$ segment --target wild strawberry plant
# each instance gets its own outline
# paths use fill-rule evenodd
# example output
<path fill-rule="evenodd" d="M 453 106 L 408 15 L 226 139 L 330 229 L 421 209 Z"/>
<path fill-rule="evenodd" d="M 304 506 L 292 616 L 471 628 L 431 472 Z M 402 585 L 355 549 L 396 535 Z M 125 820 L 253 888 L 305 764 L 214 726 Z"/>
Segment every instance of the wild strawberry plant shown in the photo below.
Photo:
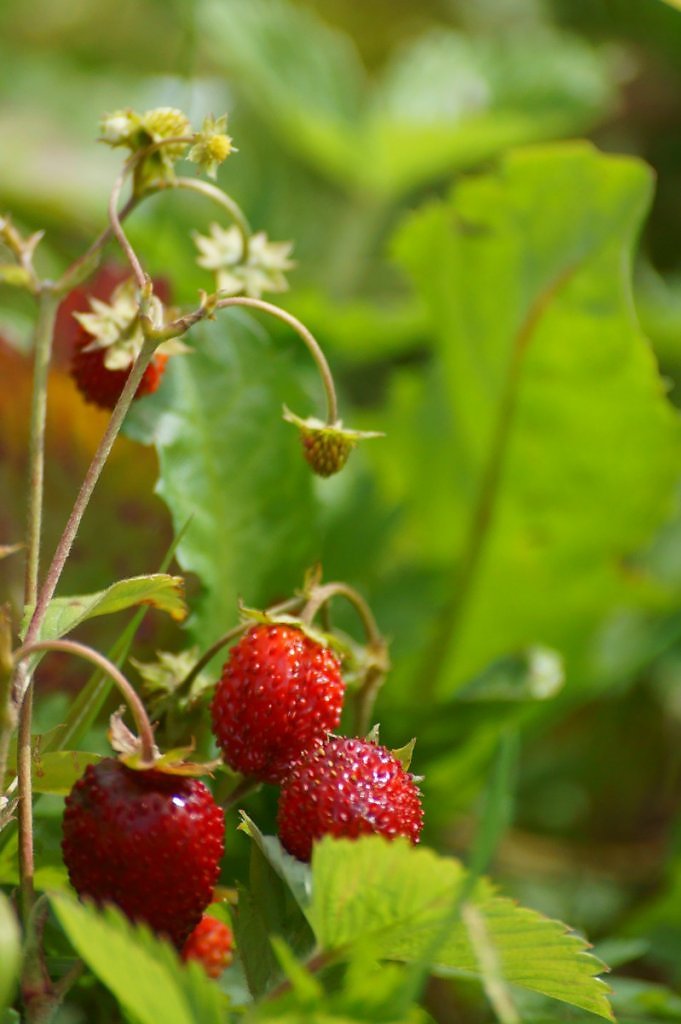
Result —
<path fill-rule="evenodd" d="M 23 621 L 17 631 L 7 609 L 0 631 L 0 762 L 3 877 L 10 880 L 0 907 L 0 999 L 7 1020 L 56 1020 L 64 1001 L 85 999 L 94 982 L 109 990 L 127 1020 L 209 1024 L 235 1020 L 427 1022 L 420 997 L 428 976 L 476 978 L 501 1024 L 550 1016 L 552 1000 L 610 1019 L 603 965 L 568 927 L 502 897 L 484 876 L 500 818 L 495 780 L 469 867 L 421 843 L 429 779 L 418 778 L 418 744 L 388 750 L 375 726 L 375 700 L 390 677 L 388 645 L 365 598 L 344 581 L 327 582 L 311 567 L 297 590 L 256 611 L 219 598 L 231 567 L 215 561 L 207 539 L 226 522 L 248 519 L 252 495 L 237 471 L 215 507 L 183 484 L 199 457 L 186 423 L 198 419 L 215 456 L 197 474 L 223 483 L 219 452 L 231 470 L 243 432 L 239 406 L 268 404 L 247 451 L 277 473 L 269 394 L 288 372 L 261 344 L 251 316 L 276 319 L 306 346 L 319 375 L 326 406 L 324 417 L 284 414 L 298 429 L 303 458 L 322 479 L 341 471 L 357 442 L 378 435 L 342 426 L 331 369 L 313 333 L 293 315 L 261 296 L 285 290 L 292 247 L 251 229 L 235 200 L 210 180 L 234 150 L 225 119 L 208 117 L 197 131 L 181 111 L 165 108 L 140 113 L 119 110 L 102 121 L 102 140 L 126 155 L 111 192 L 108 227 L 56 281 L 40 275 L 40 234 L 25 236 L 4 216 L 0 233 L 13 259 L 3 276 L 37 301 Z M 579 146 L 513 155 L 500 170 L 464 184 L 454 198 L 416 213 L 399 233 L 397 251 L 439 324 L 441 350 L 429 389 L 401 400 L 428 425 L 445 415 L 442 390 L 450 389 L 468 441 L 450 503 L 482 479 L 467 536 L 448 538 L 427 478 L 417 487 L 405 536 L 422 530 L 435 562 L 454 545 L 463 552 L 457 583 L 440 609 L 441 628 L 430 648 L 421 696 L 435 700 L 443 682 L 475 673 L 482 640 L 495 629 L 494 654 L 517 650 L 527 639 L 522 595 L 501 613 L 487 571 L 494 560 L 512 582 L 522 575 L 551 594 L 573 535 L 547 499 L 554 467 L 539 467 L 534 547 L 513 550 L 497 542 L 523 506 L 527 462 L 542 459 L 532 426 L 558 347 L 569 379 L 583 388 L 584 347 L 607 365 L 640 361 L 639 422 L 668 428 L 622 303 L 620 224 L 644 185 L 639 165 L 606 160 Z M 173 513 L 178 560 L 201 577 L 207 589 L 193 613 L 202 645 L 149 663 L 130 658 L 142 682 L 139 693 L 126 674 L 141 611 L 109 655 L 67 637 L 89 619 L 148 604 L 181 621 L 187 612 L 181 579 L 165 571 L 114 581 L 87 595 L 62 594 L 61 580 L 93 492 L 123 425 L 131 435 L 157 438 L 163 495 Z M 69 295 L 76 323 L 71 371 L 83 399 L 111 411 L 106 428 L 51 560 L 41 550 L 47 374 L 58 307 Z M 215 278 L 192 310 L 175 309 L 125 232 L 128 220 L 152 195 L 191 192 L 214 206 L 214 222 L 193 234 L 200 267 Z M 40 700 L 41 662 L 56 652 L 92 663 L 96 670 L 56 731 L 34 736 L 33 705 Z M 201 420 L 201 402 L 225 393 L 225 361 L 240 359 L 207 324 L 223 319 L 233 340 L 256 347 L 255 361 L 268 387 L 223 399 L 228 415 L 218 423 Z M 547 191 L 560 188 L 568 211 L 560 254 L 520 230 L 529 196 L 541 206 Z M 50 863 L 36 839 L 34 799 L 65 796 L 60 863 Z M 110 720 L 108 753 L 80 750 L 114 685 L 132 713 L 134 733 L 116 713 Z M 274 505 L 267 510 L 271 546 L 241 553 L 262 581 L 289 552 Z M 587 620 L 613 583 L 598 532 L 585 574 L 598 582 L 583 611 Z M 632 429 L 620 421 L 584 433 L 584 449 L 567 451 L 594 489 L 590 446 Z M 388 416 L 418 479 L 419 445 L 398 398 Z M 608 550 L 627 550 L 656 515 L 643 496 L 642 527 L 609 522 Z M 104 294 L 87 290 L 100 261 L 115 246 L 125 273 L 114 272 Z M 330 617 L 340 598 L 354 607 L 361 628 L 350 635 Z M 558 394 L 551 429 L 573 436 L 570 398 Z M 250 842 L 248 877 L 236 875 L 232 849 Z M 468 279 L 484 276 L 498 301 L 482 305 Z M 557 644 L 575 617 L 554 615 L 547 636 Z M 276 822 L 266 805 L 273 786 L 281 787 Z M 616 376 L 601 387 L 605 409 L 619 386 Z M 375 443 L 376 474 L 390 473 Z M 183 159 L 195 163 L 199 176 L 180 174 Z M 418 625 L 429 612 L 425 601 L 413 609 Z M 530 998 L 522 1019 L 515 1001 Z M 474 378 L 475 393 L 456 389 Z M 432 273 L 433 253 L 446 273 Z"/>

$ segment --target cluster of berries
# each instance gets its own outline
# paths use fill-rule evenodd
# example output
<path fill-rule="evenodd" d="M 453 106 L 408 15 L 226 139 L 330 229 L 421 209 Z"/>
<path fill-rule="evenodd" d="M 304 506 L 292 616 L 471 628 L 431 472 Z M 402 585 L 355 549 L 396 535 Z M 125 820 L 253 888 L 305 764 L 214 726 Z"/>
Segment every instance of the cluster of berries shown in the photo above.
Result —
<path fill-rule="evenodd" d="M 253 626 L 231 650 L 212 702 L 213 728 L 225 762 L 251 780 L 281 784 L 278 818 L 279 837 L 285 849 L 300 860 L 309 861 L 314 842 L 325 835 L 353 838 L 372 833 L 418 841 L 422 825 L 420 795 L 414 779 L 391 752 L 373 741 L 331 735 L 340 723 L 345 688 L 337 655 L 300 628 L 276 623 Z M 231 952 L 231 933 L 202 915 L 213 898 L 224 847 L 224 814 L 203 782 L 173 770 L 133 768 L 112 757 L 89 766 L 66 798 L 62 848 L 71 883 L 81 896 L 118 905 L 131 919 L 145 921 L 155 932 L 167 936 L 186 957 L 200 959 L 209 973 L 220 972 Z"/>
<path fill-rule="evenodd" d="M 277 624 L 253 626 L 231 651 L 212 703 L 213 730 L 226 763 L 243 774 L 264 782 L 281 783 L 278 817 L 279 837 L 285 849 L 300 860 L 309 861 L 313 842 L 325 835 L 353 838 L 375 832 L 391 838 L 401 834 L 417 842 L 422 826 L 422 813 L 418 789 L 411 775 L 404 770 L 399 760 L 386 749 L 370 741 L 330 735 L 340 722 L 345 688 L 336 654 L 298 628 Z"/>

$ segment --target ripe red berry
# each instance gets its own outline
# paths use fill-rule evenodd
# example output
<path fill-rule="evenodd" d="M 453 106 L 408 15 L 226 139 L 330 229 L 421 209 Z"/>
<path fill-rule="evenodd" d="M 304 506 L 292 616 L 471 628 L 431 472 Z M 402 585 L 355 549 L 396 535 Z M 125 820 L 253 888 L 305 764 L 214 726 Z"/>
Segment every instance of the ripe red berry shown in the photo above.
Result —
<path fill-rule="evenodd" d="M 210 902 L 219 873 L 219 864 L 224 848 L 224 816 L 206 786 L 197 779 L 150 770 L 132 770 L 114 758 L 108 758 L 88 767 L 67 796 L 63 824 L 62 852 L 71 883 L 79 894 L 102 904 L 115 903 L 131 920 L 144 921 L 156 932 L 168 937 L 180 948 Z"/>
<path fill-rule="evenodd" d="M 341 737 L 330 737 L 326 743 L 318 745 L 306 758 L 296 765 L 281 787 L 278 816 L 279 837 L 286 850 L 300 860 L 309 861 L 313 842 L 325 835 L 353 839 L 366 834 L 379 834 L 391 839 L 402 835 L 417 843 L 421 832 L 423 817 L 419 790 L 411 774 L 405 771 L 400 762 L 388 749 L 368 741 Z"/>
<path fill-rule="evenodd" d="M 70 369 L 71 375 L 85 400 L 105 409 L 113 409 L 131 372 L 132 366 L 122 370 L 110 370 L 104 365 L 105 349 L 83 350 L 94 341 L 91 335 L 81 329 L 74 343 L 74 349 Z M 168 356 L 161 353 L 156 353 L 143 375 L 134 397 L 138 399 L 157 390 L 164 374 Z"/>
<path fill-rule="evenodd" d="M 287 775 L 293 763 L 340 722 L 345 687 L 336 655 L 297 628 L 277 624 L 254 626 L 232 650 L 223 670 L 212 705 L 213 731 L 221 748 L 224 760 L 235 770 L 262 781 L 279 782 Z"/>
<path fill-rule="evenodd" d="M 206 973 L 210 978 L 217 979 L 232 960 L 233 936 L 231 929 L 223 922 L 209 915 L 204 915 L 199 923 L 192 931 L 185 943 L 182 952 L 182 960 L 196 960 L 202 965 Z"/>

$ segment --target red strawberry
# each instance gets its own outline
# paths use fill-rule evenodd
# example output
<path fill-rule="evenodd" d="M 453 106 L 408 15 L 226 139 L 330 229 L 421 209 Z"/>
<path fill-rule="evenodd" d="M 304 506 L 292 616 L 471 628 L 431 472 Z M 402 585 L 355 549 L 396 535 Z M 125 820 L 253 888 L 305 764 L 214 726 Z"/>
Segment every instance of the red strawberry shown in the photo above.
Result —
<path fill-rule="evenodd" d="M 224 816 L 206 786 L 198 779 L 163 773 L 158 770 L 132 770 L 114 758 L 107 758 L 94 765 L 89 765 L 66 799 L 63 827 L 62 852 L 71 882 L 79 894 L 101 903 L 115 903 L 131 919 L 146 922 L 155 932 L 168 936 L 179 949 L 200 919 L 207 905 L 211 902 L 224 846 Z"/>
<path fill-rule="evenodd" d="M 292 764 L 339 723 L 343 704 L 344 686 L 337 657 L 329 650 L 306 635 L 301 629 L 278 624 L 254 626 L 231 651 L 212 703 L 213 731 L 222 750 L 224 760 L 235 770 L 262 781 L 279 782 L 286 776 Z"/>
<path fill-rule="evenodd" d="M 206 973 L 210 978 L 217 979 L 223 971 L 232 961 L 233 937 L 231 929 L 223 922 L 209 915 L 204 915 L 199 923 L 190 934 L 184 945 L 182 952 L 183 961 L 196 960 L 202 965 Z"/>
<path fill-rule="evenodd" d="M 82 329 L 75 340 L 70 372 L 77 386 L 85 400 L 105 409 L 113 409 L 121 393 L 131 371 L 131 367 L 121 370 L 109 370 L 104 364 L 105 349 L 83 350 L 93 342 L 93 337 Z M 134 397 L 138 399 L 154 392 L 158 389 L 165 370 L 168 356 L 157 352 L 143 375 Z"/>
<path fill-rule="evenodd" d="M 423 816 L 419 790 L 412 777 L 389 750 L 369 741 L 340 737 L 329 737 L 326 743 L 318 745 L 306 758 L 296 765 L 281 787 L 278 815 L 279 836 L 285 849 L 300 860 L 310 860 L 313 842 L 327 834 L 340 838 L 355 838 L 367 834 L 380 834 L 390 839 L 403 835 L 417 844 L 421 832 Z"/>

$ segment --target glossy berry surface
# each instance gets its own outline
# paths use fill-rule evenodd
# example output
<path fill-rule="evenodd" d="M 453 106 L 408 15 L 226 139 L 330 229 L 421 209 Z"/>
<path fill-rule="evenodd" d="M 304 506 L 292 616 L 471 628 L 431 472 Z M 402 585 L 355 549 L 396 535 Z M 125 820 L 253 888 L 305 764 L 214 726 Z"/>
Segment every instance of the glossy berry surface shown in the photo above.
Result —
<path fill-rule="evenodd" d="M 419 841 L 423 817 L 419 790 L 413 778 L 389 750 L 369 741 L 342 737 L 330 737 L 327 742 L 316 747 L 307 757 L 294 767 L 282 786 L 279 803 L 278 826 L 280 840 L 287 851 L 302 861 L 310 860 L 313 842 L 328 834 L 340 838 L 354 838 L 369 834 L 379 834 L 391 839 L 404 835 L 414 843 Z"/>
<path fill-rule="evenodd" d="M 217 979 L 232 960 L 233 942 L 233 935 L 231 929 L 223 922 L 209 915 L 204 915 L 199 923 L 192 931 L 185 943 L 182 952 L 182 957 L 185 961 L 194 960 L 200 963 L 210 978 Z"/>
<path fill-rule="evenodd" d="M 201 918 L 203 912 L 211 901 L 224 845 L 224 816 L 206 786 L 198 779 L 166 774 L 155 770 L 135 771 L 110 757 L 94 765 L 89 765 L 66 799 L 63 826 L 62 852 L 71 883 L 80 896 L 88 897 L 100 904 L 114 903 L 131 919 L 145 922 L 156 932 L 170 938 L 179 949 Z"/>
<path fill-rule="evenodd" d="M 105 349 L 83 351 L 93 340 L 92 336 L 82 329 L 75 340 L 70 369 L 71 375 L 83 397 L 89 402 L 105 409 L 113 409 L 131 372 L 131 367 L 121 370 L 108 370 L 104 363 Z M 154 392 L 158 389 L 165 371 L 168 355 L 156 353 L 143 375 L 133 398 L 137 399 Z"/>
<path fill-rule="evenodd" d="M 336 655 L 297 628 L 284 625 L 258 625 L 249 630 L 232 650 L 223 670 L 212 704 L 213 729 L 226 763 L 237 771 L 262 781 L 279 782 L 287 775 L 293 763 L 339 724 L 345 689 Z"/>

